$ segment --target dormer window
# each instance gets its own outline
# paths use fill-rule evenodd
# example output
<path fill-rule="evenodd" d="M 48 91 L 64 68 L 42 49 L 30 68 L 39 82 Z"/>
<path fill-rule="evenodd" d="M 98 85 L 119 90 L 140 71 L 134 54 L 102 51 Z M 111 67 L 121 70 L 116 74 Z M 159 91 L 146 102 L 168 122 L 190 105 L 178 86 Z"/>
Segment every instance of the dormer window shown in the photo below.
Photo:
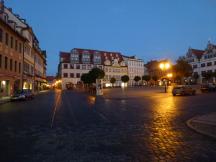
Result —
<path fill-rule="evenodd" d="M 97 50 L 94 54 L 94 59 L 93 57 L 94 61 L 94 64 L 101 64 L 101 56 L 99 52 Z"/>
<path fill-rule="evenodd" d="M 71 63 L 79 63 L 79 54 L 77 50 L 73 50 L 71 53 Z"/>
<path fill-rule="evenodd" d="M 85 63 L 90 63 L 90 55 L 88 51 L 83 51 L 82 58 L 82 62 Z"/>

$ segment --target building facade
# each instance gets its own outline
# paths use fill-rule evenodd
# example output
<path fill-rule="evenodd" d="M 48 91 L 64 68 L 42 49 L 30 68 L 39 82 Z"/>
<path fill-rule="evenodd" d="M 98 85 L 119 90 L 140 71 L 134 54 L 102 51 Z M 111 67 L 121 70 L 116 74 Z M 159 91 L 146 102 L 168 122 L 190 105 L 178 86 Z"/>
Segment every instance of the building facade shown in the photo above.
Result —
<path fill-rule="evenodd" d="M 22 18 L 18 15 L 13 13 L 12 9 L 8 8 L 4 5 L 4 1 L 0 1 L 0 16 L 2 35 L 1 34 L 2 40 L 2 55 L 7 55 L 9 60 L 8 66 L 13 66 L 12 70 L 2 69 L 0 74 L 4 76 L 15 75 L 11 72 L 16 70 L 16 72 L 20 70 L 21 79 L 19 79 L 19 86 L 17 80 L 14 84 L 13 81 L 6 81 L 6 85 L 10 85 L 9 91 L 1 96 L 7 95 L 11 95 L 14 91 L 14 87 L 19 87 L 18 89 L 31 89 L 34 93 L 41 89 L 42 85 L 46 80 L 46 53 L 39 48 L 39 42 L 34 33 L 32 28 L 27 24 L 25 19 Z M 8 57 L 12 57 L 12 59 Z"/>
<path fill-rule="evenodd" d="M 4 20 L 4 15 L 0 13 L 0 97 L 4 96 L 8 96 L 12 94 L 13 94 L 13 92 L 22 87 L 22 76 L 23 56 L 23 46 L 25 42 L 25 38 L 19 33 L 15 31 L 13 27 Z"/>
<path fill-rule="evenodd" d="M 60 52 L 59 74 L 62 79 L 62 88 L 65 89 L 72 84 L 74 85 L 78 84 L 81 80 L 82 73 L 83 74 L 85 74 L 89 72 L 92 68 L 96 67 L 101 69 L 104 70 L 105 74 L 104 81 L 103 79 L 104 86 L 109 85 L 110 85 L 110 79 L 115 77 L 116 81 L 114 85 L 115 86 L 121 86 L 121 77 L 124 75 L 128 75 L 128 67 L 126 61 L 121 53 L 117 52 L 113 52 L 94 50 L 84 49 L 80 49 L 76 48 L 72 50 L 70 51 L 72 52 Z"/>
<path fill-rule="evenodd" d="M 134 80 L 135 76 L 139 76 L 142 80 L 142 76 L 144 76 L 144 61 L 141 59 L 139 59 L 134 56 L 130 57 L 126 56 L 124 56 L 124 59 L 127 65 L 128 69 L 128 75 L 130 79 L 128 84 L 131 86 L 135 85 L 137 83 Z"/>
<path fill-rule="evenodd" d="M 191 66 L 192 66 L 193 70 L 193 74 L 198 74 L 199 78 L 198 79 L 198 83 L 202 83 L 206 81 L 204 77 L 203 78 L 203 74 L 209 72 L 211 73 L 216 72 L 216 45 L 215 45 L 211 43 L 209 41 L 205 50 L 201 50 L 189 48 L 187 53 L 186 55 L 186 59 Z M 211 80 L 215 82 L 215 78 L 212 79 L 214 80 Z"/>

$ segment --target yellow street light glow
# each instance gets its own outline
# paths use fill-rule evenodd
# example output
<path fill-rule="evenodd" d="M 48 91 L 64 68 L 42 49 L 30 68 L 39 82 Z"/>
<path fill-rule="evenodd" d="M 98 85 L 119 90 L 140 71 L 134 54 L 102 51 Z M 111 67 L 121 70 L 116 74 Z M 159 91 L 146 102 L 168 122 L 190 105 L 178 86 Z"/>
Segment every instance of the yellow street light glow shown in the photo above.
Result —
<path fill-rule="evenodd" d="M 164 63 L 160 63 L 159 67 L 161 67 L 159 68 L 163 70 L 164 68 Z"/>
<path fill-rule="evenodd" d="M 2 85 L 5 86 L 6 85 L 6 81 L 2 81 Z"/>
<path fill-rule="evenodd" d="M 173 77 L 173 75 L 174 74 L 170 73 L 168 74 L 167 75 L 168 79 L 169 78 Z"/>
<path fill-rule="evenodd" d="M 168 69 L 170 68 L 170 64 L 169 63 L 165 63 L 165 68 Z"/>
<path fill-rule="evenodd" d="M 166 63 L 160 63 L 159 66 L 161 70 L 165 70 L 169 69 L 171 65 L 170 64 L 169 62 L 164 62 Z"/>

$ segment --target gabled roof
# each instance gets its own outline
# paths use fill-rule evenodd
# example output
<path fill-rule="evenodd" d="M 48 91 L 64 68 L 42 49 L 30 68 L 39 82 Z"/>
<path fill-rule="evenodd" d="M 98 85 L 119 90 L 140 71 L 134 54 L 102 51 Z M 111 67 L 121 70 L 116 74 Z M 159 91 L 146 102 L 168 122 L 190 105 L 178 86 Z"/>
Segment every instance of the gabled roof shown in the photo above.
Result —
<path fill-rule="evenodd" d="M 194 49 L 190 49 L 193 55 L 194 55 L 199 59 L 201 59 L 205 51 L 203 50 Z"/>
<path fill-rule="evenodd" d="M 115 59 L 117 59 L 119 63 L 123 61 L 123 56 L 120 52 L 116 52 L 102 51 L 98 50 L 86 49 L 75 48 L 72 50 L 76 50 L 79 55 L 79 63 L 82 64 L 82 56 L 85 50 L 86 51 L 89 53 L 90 57 L 90 64 L 93 64 L 93 60 L 94 56 L 96 53 L 101 56 L 101 64 L 105 64 L 103 63 L 107 60 L 112 61 Z M 70 62 L 70 53 L 68 52 L 60 52 L 60 57 L 63 63 L 64 62 Z"/>

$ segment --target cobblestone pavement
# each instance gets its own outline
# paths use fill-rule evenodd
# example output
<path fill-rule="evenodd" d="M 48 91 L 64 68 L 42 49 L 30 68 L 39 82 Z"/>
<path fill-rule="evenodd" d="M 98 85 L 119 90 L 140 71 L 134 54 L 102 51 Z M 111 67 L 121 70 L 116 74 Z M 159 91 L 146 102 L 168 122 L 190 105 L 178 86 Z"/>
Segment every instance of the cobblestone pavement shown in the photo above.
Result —
<path fill-rule="evenodd" d="M 215 112 L 216 108 L 216 94 L 200 94 L 196 96 L 174 97 L 169 93 L 162 93 L 162 89 L 152 88 L 131 88 L 123 90 L 121 89 L 108 89 L 104 91 L 104 96 L 96 98 L 83 93 L 68 91 L 63 92 L 59 91 L 45 93 L 38 96 L 32 101 L 25 102 L 7 103 L 0 106 L 0 161 L 4 161 L 21 162 L 25 161 L 32 162 L 40 161 L 54 162 L 81 161 L 85 162 L 98 161 L 106 162 L 115 161 L 144 161 L 148 162 L 153 161 L 169 161 L 173 162 L 178 161 L 216 161 L 216 140 L 202 135 L 195 132 L 186 126 L 186 121 L 195 116 Z"/>

